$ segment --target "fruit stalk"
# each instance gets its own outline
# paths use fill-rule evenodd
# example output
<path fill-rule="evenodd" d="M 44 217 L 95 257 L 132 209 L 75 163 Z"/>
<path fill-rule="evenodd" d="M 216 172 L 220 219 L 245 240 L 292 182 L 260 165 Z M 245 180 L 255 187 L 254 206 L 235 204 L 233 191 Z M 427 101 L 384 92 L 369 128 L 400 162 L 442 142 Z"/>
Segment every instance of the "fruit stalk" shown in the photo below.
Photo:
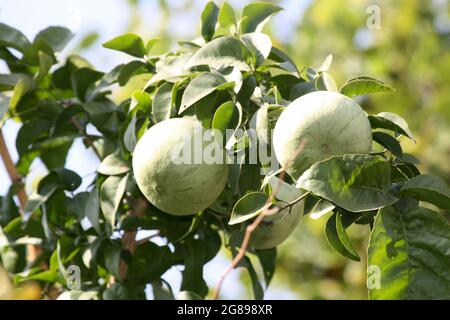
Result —
<path fill-rule="evenodd" d="M 219 294 L 223 283 L 225 279 L 228 275 L 239 263 L 244 256 L 247 250 L 251 236 L 254 231 L 258 227 L 265 217 L 269 216 L 287 208 L 291 207 L 305 198 L 310 193 L 308 192 L 303 194 L 292 202 L 281 208 L 277 207 L 270 208 L 274 197 L 279 190 L 284 179 L 286 172 L 282 171 L 279 182 L 276 187 L 274 191 L 270 196 L 267 201 L 265 206 L 262 211 L 257 217 L 251 224 L 247 226 L 242 243 L 239 250 L 237 255 L 234 258 L 231 263 L 225 271 L 221 276 L 218 283 L 217 287 L 212 297 L 214 300 L 218 299 Z"/>

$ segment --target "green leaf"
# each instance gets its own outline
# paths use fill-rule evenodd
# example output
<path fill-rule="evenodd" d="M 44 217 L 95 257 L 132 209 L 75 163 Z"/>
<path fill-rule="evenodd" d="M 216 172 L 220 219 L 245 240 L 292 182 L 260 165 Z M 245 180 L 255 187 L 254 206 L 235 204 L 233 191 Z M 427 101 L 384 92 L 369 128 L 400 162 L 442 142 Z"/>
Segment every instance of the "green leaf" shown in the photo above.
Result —
<path fill-rule="evenodd" d="M 70 55 L 67 59 L 64 65 L 59 68 L 53 72 L 52 77 L 52 81 L 57 88 L 63 89 L 67 89 L 67 90 L 72 88 L 71 78 L 71 74 L 76 70 L 82 68 L 93 68 L 93 66 L 87 61 L 79 56 L 75 55 Z"/>
<path fill-rule="evenodd" d="M 149 55 L 152 49 L 155 45 L 157 43 L 162 39 L 159 38 L 151 38 L 153 39 L 149 39 L 146 44 L 146 54 Z"/>
<path fill-rule="evenodd" d="M 37 191 L 31 194 L 26 204 L 24 209 L 25 213 L 23 218 L 24 222 L 28 222 L 29 219 L 34 212 L 36 210 L 50 199 L 51 196 L 58 190 L 63 190 L 74 191 L 80 186 L 81 182 L 81 178 L 74 172 L 70 170 L 62 168 L 52 170 L 52 171 L 45 177 L 39 182 L 38 186 Z"/>
<path fill-rule="evenodd" d="M 345 95 L 349 97 L 373 93 L 382 92 L 395 91 L 393 88 L 378 80 L 370 77 L 362 76 L 360 77 L 352 78 L 345 84 L 340 88 L 340 92 Z"/>
<path fill-rule="evenodd" d="M 26 236 L 38 238 L 44 238 L 45 236 L 42 224 L 36 220 L 32 219 L 24 226 L 23 224 L 22 217 L 17 217 L 8 223 L 2 230 L 10 237 L 18 238 L 26 235 Z"/>
<path fill-rule="evenodd" d="M 103 47 L 114 50 L 123 52 L 133 56 L 141 58 L 145 56 L 146 52 L 145 46 L 143 40 L 138 36 L 132 33 L 126 33 L 111 40 L 104 43 Z"/>
<path fill-rule="evenodd" d="M 450 190 L 445 181 L 439 177 L 434 176 L 429 174 L 421 174 L 423 175 L 418 175 L 405 182 L 400 191 L 400 194 L 403 196 L 413 197 L 419 200 L 428 202 L 433 204 L 440 208 L 450 210 Z"/>
<path fill-rule="evenodd" d="M 105 300 L 146 300 L 145 289 L 145 285 L 141 284 L 137 285 L 129 284 L 125 284 L 116 282 L 104 291 L 102 298 Z"/>
<path fill-rule="evenodd" d="M 22 32 L 3 23 L 0 23 L 0 46 L 4 46 L 13 48 L 21 52 L 23 52 L 30 44 L 29 40 L 26 37 Z"/>
<path fill-rule="evenodd" d="M 175 242 L 178 242 L 183 240 L 193 233 L 195 231 L 196 231 L 202 219 L 202 216 L 203 212 L 198 212 L 200 213 L 195 214 L 192 220 L 188 230 L 179 238 L 178 239 L 177 238 Z"/>
<path fill-rule="evenodd" d="M 159 281 L 155 281 L 151 283 L 153 294 L 155 300 L 175 300 L 172 289 L 167 281 L 160 279 Z"/>
<path fill-rule="evenodd" d="M 9 109 L 14 110 L 23 96 L 29 91 L 30 91 L 33 86 L 33 82 L 28 78 L 24 78 L 26 77 L 20 79 L 14 87 L 13 93 L 10 99 L 9 104 Z"/>
<path fill-rule="evenodd" d="M 260 32 L 265 24 L 269 19 L 272 16 L 282 10 L 282 8 L 273 4 L 265 2 L 253 2 L 243 7 L 241 16 L 240 27 L 240 31 L 243 35 L 245 33 L 256 32 Z"/>
<path fill-rule="evenodd" d="M 264 209 L 268 207 L 269 196 L 262 192 L 250 192 L 245 195 L 237 201 L 233 208 L 230 219 L 228 224 L 231 225 L 238 224 L 251 219 L 255 217 L 261 213 Z"/>
<path fill-rule="evenodd" d="M 82 105 L 82 108 L 91 116 L 97 116 L 101 115 L 110 114 L 114 112 L 115 111 L 115 107 L 114 105 L 109 103 L 93 102 L 87 102 Z"/>
<path fill-rule="evenodd" d="M 79 49 L 87 49 L 92 47 L 98 40 L 100 36 L 99 33 L 95 32 L 96 31 L 91 31 L 84 35 L 83 36 L 83 37 L 80 41 L 77 47 Z"/>
<path fill-rule="evenodd" d="M 320 73 L 324 72 L 328 72 L 331 66 L 333 59 L 333 55 L 331 54 L 329 54 L 325 59 L 321 66 L 318 68 L 318 72 Z"/>
<path fill-rule="evenodd" d="M 123 86 L 127 84 L 130 79 L 134 76 L 144 73 L 148 73 L 149 71 L 147 67 L 146 63 L 143 62 L 138 60 L 134 60 L 124 65 L 120 68 L 120 71 L 118 77 L 118 82 L 120 86 Z"/>
<path fill-rule="evenodd" d="M 339 253 L 345 257 L 349 258 L 355 261 L 361 261 L 357 253 L 354 249 L 345 231 L 346 227 L 343 225 L 340 213 L 334 213 L 328 220 L 326 225 L 325 232 L 327 239 L 328 243 Z"/>
<path fill-rule="evenodd" d="M 104 73 L 88 68 L 80 68 L 72 73 L 71 77 L 71 81 L 72 87 L 78 98 L 82 101 L 86 101 L 86 94 L 89 88 L 94 85 L 94 83 L 101 79 L 104 75 Z"/>
<path fill-rule="evenodd" d="M 58 189 L 70 191 L 74 191 L 80 186 L 82 181 L 80 176 L 75 172 L 71 170 L 64 168 L 58 168 L 52 170 L 39 182 L 37 190 L 42 195 L 46 194 L 48 190 Z"/>
<path fill-rule="evenodd" d="M 224 28 L 228 29 L 233 26 L 236 27 L 236 19 L 235 15 L 234 10 L 227 2 L 223 2 L 219 12 L 218 19 L 219 25 Z"/>
<path fill-rule="evenodd" d="M 450 267 L 450 228 L 447 221 L 437 213 L 429 209 L 415 206 L 410 206 L 400 210 L 390 206 L 380 210 L 376 218 L 368 249 L 368 262 L 369 270 L 376 270 L 373 274 L 368 274 L 369 294 L 370 299 L 380 299 L 384 300 L 399 299 L 414 300 L 450 299 L 450 276 L 448 271 Z"/>
<path fill-rule="evenodd" d="M 247 61 L 250 55 L 243 43 L 235 38 L 226 36 L 215 39 L 201 47 L 188 61 L 186 67 L 190 68 L 201 65 L 207 65 L 216 69 L 219 69 L 228 66 L 234 66 L 243 71 L 249 71 L 250 67 L 248 66 Z"/>
<path fill-rule="evenodd" d="M 218 74 L 205 72 L 201 74 L 191 81 L 184 91 L 182 98 L 181 105 L 179 110 L 179 114 L 180 114 L 200 100 L 210 94 L 214 91 L 219 89 L 226 83 L 224 78 Z"/>
<path fill-rule="evenodd" d="M 29 75 L 25 74 L 17 73 L 13 73 L 9 74 L 0 74 L 0 87 L 1 91 L 8 91 L 14 88 L 14 87 L 19 81 L 19 80 L 23 79 L 26 81 L 32 81 L 32 79 Z"/>
<path fill-rule="evenodd" d="M 237 96 L 237 100 L 244 106 L 248 105 L 249 101 L 249 100 L 253 94 L 257 84 L 256 81 L 255 77 L 252 75 L 248 75 L 243 81 L 240 89 Z"/>
<path fill-rule="evenodd" d="M 121 70 L 124 65 L 122 64 L 116 66 L 108 72 L 103 76 L 100 83 L 98 87 L 99 87 L 102 89 L 118 82 L 118 78 Z"/>
<path fill-rule="evenodd" d="M 85 216 L 85 211 L 86 203 L 89 197 L 89 193 L 87 192 L 81 192 L 71 197 L 66 198 L 65 203 L 66 209 L 67 207 L 68 212 L 75 214 L 80 220 L 84 218 Z"/>
<path fill-rule="evenodd" d="M 272 279 L 275 272 L 276 267 L 277 255 L 277 249 L 275 246 L 274 248 L 261 250 L 256 250 L 256 255 L 257 255 L 263 270 L 264 277 L 266 286 L 266 288 L 268 287 Z"/>
<path fill-rule="evenodd" d="M 268 104 L 263 104 L 253 115 L 250 121 L 250 126 L 256 133 L 258 144 L 262 147 L 267 146 L 270 142 L 269 122 L 268 113 Z"/>
<path fill-rule="evenodd" d="M 25 155 L 24 154 L 31 149 L 31 145 L 38 139 L 42 137 L 47 135 L 48 131 L 51 126 L 51 122 L 45 119 L 38 118 L 33 121 L 29 121 L 25 122 L 19 130 L 16 140 L 16 148 L 19 156 Z"/>
<path fill-rule="evenodd" d="M 282 97 L 286 100 L 293 100 L 299 97 L 295 95 L 295 87 L 306 82 L 306 81 L 291 74 L 282 73 L 271 77 L 270 81 L 272 85 L 277 87 L 280 92 Z"/>
<path fill-rule="evenodd" d="M 236 129 L 240 124 L 240 112 L 239 110 L 232 101 L 228 101 L 219 106 L 214 115 L 212 123 L 212 128 L 220 131 L 225 138 L 226 130 L 229 129 Z"/>
<path fill-rule="evenodd" d="M 195 114 L 198 120 L 201 122 L 203 127 L 207 129 L 211 128 L 212 122 L 212 121 L 216 107 L 215 103 L 218 95 L 216 91 L 212 93 L 198 101 L 194 104 Z"/>
<path fill-rule="evenodd" d="M 40 50 L 38 54 L 39 56 L 39 71 L 36 77 L 36 81 L 38 82 L 47 74 L 54 62 L 52 57 L 45 53 L 41 51 Z"/>
<path fill-rule="evenodd" d="M 335 209 L 335 205 L 324 199 L 314 196 L 310 194 L 310 195 L 306 197 L 305 201 L 304 210 L 304 215 L 309 214 L 312 219 L 319 219 L 319 218 Z"/>
<path fill-rule="evenodd" d="M 96 185 L 89 193 L 89 195 L 84 208 L 85 215 L 88 219 L 89 221 L 92 225 L 95 231 L 99 234 L 103 233 L 102 232 L 100 228 L 100 208 L 99 191 Z"/>
<path fill-rule="evenodd" d="M 297 187 L 310 191 L 314 194 L 323 198 L 351 212 L 360 212 L 377 209 L 392 204 L 398 200 L 389 193 L 390 181 L 391 173 L 389 163 L 376 157 L 368 155 L 344 155 L 340 156 L 335 156 L 323 161 L 314 164 L 306 171 L 302 175 L 297 182 Z"/>
<path fill-rule="evenodd" d="M 249 273 L 250 278 L 251 280 L 254 297 L 255 300 L 262 300 L 264 297 L 264 290 L 258 278 L 258 276 L 252 263 L 250 259 L 246 256 L 244 256 L 244 260 L 243 261 L 244 265 Z"/>
<path fill-rule="evenodd" d="M 128 174 L 124 177 L 116 176 L 109 176 L 103 183 L 100 189 L 100 205 L 104 216 L 109 225 L 113 230 L 115 224 L 116 218 L 116 213 L 121 203 L 122 198 L 124 194 L 129 175 Z"/>
<path fill-rule="evenodd" d="M 137 119 L 136 114 L 133 114 L 133 116 L 124 133 L 123 138 L 123 142 L 126 148 L 129 152 L 133 152 L 137 142 L 136 129 L 136 125 Z"/>
<path fill-rule="evenodd" d="M 119 275 L 119 268 L 121 257 L 121 247 L 116 245 L 112 243 L 108 243 L 104 248 L 103 246 L 103 254 L 105 262 L 105 266 L 106 268 L 113 276 L 118 277 Z"/>
<path fill-rule="evenodd" d="M 134 283 L 146 283 L 158 280 L 172 265 L 172 255 L 168 246 L 159 246 L 151 242 L 147 242 L 137 247 L 135 252 L 129 263 L 128 276 L 128 280 Z"/>
<path fill-rule="evenodd" d="M 4 226 L 14 219 L 20 216 L 19 211 L 14 201 L 14 189 L 15 188 L 11 187 L 10 188 L 5 196 L 0 196 L 0 226 Z"/>
<path fill-rule="evenodd" d="M 44 272 L 37 273 L 23 279 L 19 280 L 19 282 L 26 281 L 30 281 L 34 280 L 39 281 L 44 281 L 52 283 L 57 282 L 63 283 L 64 281 L 58 273 L 53 271 L 42 271 Z"/>
<path fill-rule="evenodd" d="M 252 64 L 257 67 L 264 63 L 268 57 L 271 51 L 272 45 L 271 39 L 266 35 L 262 33 L 255 32 L 251 33 L 245 34 L 241 36 L 241 39 L 247 47 L 249 51 L 252 55 Z"/>
<path fill-rule="evenodd" d="M 152 113 L 155 121 L 160 122 L 169 119 L 171 114 L 173 104 L 172 97 L 172 91 L 174 84 L 166 82 L 158 88 L 154 95 L 152 105 Z"/>
<path fill-rule="evenodd" d="M 134 112 L 138 110 L 139 110 L 147 114 L 149 113 L 152 103 L 152 101 L 151 96 L 146 92 L 141 90 L 137 90 L 132 93 L 131 104 L 130 102 L 129 112 Z"/>
<path fill-rule="evenodd" d="M 278 65 L 277 66 L 293 74 L 294 76 L 299 77 L 299 71 L 293 60 L 285 53 L 279 49 L 274 47 L 272 47 L 268 58 L 278 63 Z"/>
<path fill-rule="evenodd" d="M 403 153 L 402 156 L 397 159 L 396 160 L 401 163 L 409 163 L 415 165 L 417 165 L 421 163 L 416 157 L 408 153 Z"/>
<path fill-rule="evenodd" d="M 407 123 L 404 119 L 397 115 L 393 113 L 389 112 L 383 112 L 376 115 L 370 115 L 369 118 L 372 128 L 378 128 L 387 129 L 393 131 L 397 134 L 401 134 L 409 138 L 415 142 L 415 140 L 409 128 Z"/>
<path fill-rule="evenodd" d="M 416 176 L 420 175 L 420 171 L 418 170 L 416 166 L 410 163 L 400 163 L 395 165 L 395 168 L 399 170 L 405 176 L 410 179 Z M 404 181 L 406 179 L 400 179 L 400 181 Z"/>
<path fill-rule="evenodd" d="M 373 132 L 372 137 L 373 135 L 373 140 L 380 144 L 380 145 L 384 147 L 397 157 L 401 158 L 403 153 L 402 149 L 400 145 L 399 141 L 390 135 L 384 132 Z"/>
<path fill-rule="evenodd" d="M 315 87 L 318 90 L 333 91 L 338 91 L 338 89 L 337 85 L 335 81 L 329 73 L 324 71 L 325 72 L 320 72 L 319 76 L 315 79 L 314 83 Z"/>
<path fill-rule="evenodd" d="M 26 48 L 21 59 L 21 63 L 34 66 L 39 66 L 39 54 L 38 56 L 39 51 L 41 51 L 52 57 L 52 60 L 56 62 L 56 59 L 55 54 L 53 50 L 49 44 L 42 39 L 35 39 L 33 43 L 30 46 L 26 47 Z"/>
<path fill-rule="evenodd" d="M 207 42 L 211 40 L 213 36 L 215 31 L 218 18 L 219 10 L 217 6 L 213 1 L 209 1 L 204 8 L 201 14 L 201 23 L 202 21 L 201 33 L 203 37 Z"/>
<path fill-rule="evenodd" d="M 127 172 L 131 170 L 127 162 L 120 157 L 117 152 L 115 152 L 105 157 L 99 166 L 97 170 L 100 173 L 106 175 L 119 175 Z"/>
<path fill-rule="evenodd" d="M 225 79 L 226 83 L 223 87 L 221 87 L 222 90 L 227 89 L 233 87 L 233 91 L 237 93 L 239 92 L 242 86 L 243 82 L 243 76 L 241 72 L 235 67 L 229 67 L 219 70 L 220 75 Z"/>
<path fill-rule="evenodd" d="M 208 292 L 208 288 L 206 283 L 203 277 L 203 267 L 206 262 L 207 258 L 207 253 L 205 249 L 205 245 L 203 241 L 194 239 L 192 239 L 186 243 L 186 247 L 185 268 L 182 273 L 183 276 L 180 291 L 191 291 L 196 293 L 202 297 L 206 296 Z"/>
<path fill-rule="evenodd" d="M 191 72 L 188 71 L 187 64 L 192 56 L 192 53 L 186 53 L 178 56 L 172 56 L 163 58 L 159 60 L 156 69 L 157 73 L 148 81 L 144 88 L 145 91 L 147 88 L 156 84 L 163 80 L 170 82 L 175 82 L 181 79 L 186 76 Z"/>
<path fill-rule="evenodd" d="M 272 195 L 277 199 L 284 202 L 288 203 L 294 201 L 299 198 L 303 193 L 293 185 L 290 184 L 275 176 L 275 175 L 268 178 L 268 182 L 272 190 Z"/>
<path fill-rule="evenodd" d="M 74 38 L 75 34 L 68 29 L 64 27 L 56 26 L 51 26 L 39 32 L 35 37 L 34 42 L 41 40 L 48 44 L 54 52 L 58 52 L 63 50 L 70 41 Z"/>

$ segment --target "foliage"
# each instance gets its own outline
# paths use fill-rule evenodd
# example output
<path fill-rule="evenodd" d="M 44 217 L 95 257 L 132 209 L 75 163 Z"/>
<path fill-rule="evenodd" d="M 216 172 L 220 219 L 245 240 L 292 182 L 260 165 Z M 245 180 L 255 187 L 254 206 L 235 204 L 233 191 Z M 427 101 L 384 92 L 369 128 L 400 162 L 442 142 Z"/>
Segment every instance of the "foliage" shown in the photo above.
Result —
<path fill-rule="evenodd" d="M 81 57 L 73 55 L 60 63 L 55 53 L 63 49 L 73 34 L 63 27 L 51 27 L 41 31 L 32 42 L 16 29 L 0 23 L 0 57 L 8 66 L 10 73 L 0 75 L 0 91 L 8 92 L 8 108 L 0 114 L 22 123 L 16 142 L 19 158 L 15 168 L 25 177 L 33 161 L 40 158 L 49 172 L 39 183 L 22 209 L 13 200 L 20 181 L 12 185 L 9 193 L 0 199 L 0 260 L 16 285 L 31 280 L 38 281 L 47 297 L 52 291 L 73 298 L 122 299 L 144 299 L 146 286 L 151 285 L 155 298 L 175 298 L 162 275 L 173 266 L 183 266 L 180 298 L 206 298 L 210 291 L 203 277 L 203 267 L 223 248 L 235 256 L 241 245 L 246 226 L 262 213 L 269 198 L 273 205 L 281 206 L 295 202 L 295 198 L 282 199 L 274 185 L 267 182 L 274 178 L 285 179 L 286 194 L 292 195 L 295 186 L 305 193 L 305 215 L 334 211 L 326 226 L 326 239 L 337 252 L 353 260 L 359 259 L 345 230 L 352 224 L 366 225 L 373 231 L 369 249 L 369 262 L 382 270 L 381 289 L 370 289 L 370 298 L 445 298 L 450 284 L 448 273 L 450 226 L 438 213 L 423 206 L 418 200 L 446 209 L 450 206 L 450 192 L 445 182 L 434 176 L 420 173 L 414 158 L 402 150 L 398 139 L 403 136 L 414 139 L 404 119 L 393 113 L 381 113 L 369 116 L 375 144 L 381 151 L 366 155 L 340 155 L 315 163 L 296 181 L 272 171 L 264 163 L 248 164 L 238 158 L 230 166 L 229 183 L 215 203 L 208 208 L 191 216 L 173 216 L 159 210 L 144 199 L 136 183 L 131 166 L 135 144 L 150 127 L 169 118 L 186 116 L 197 117 L 206 128 L 243 130 L 243 136 L 234 135 L 226 143 L 228 152 L 245 155 L 250 147 L 249 131 L 255 118 L 258 136 L 262 136 L 291 101 L 314 90 L 337 90 L 336 82 L 328 72 L 331 56 L 319 69 L 305 68 L 300 73 L 295 63 L 262 32 L 263 24 L 281 8 L 267 3 L 252 3 L 244 7 L 238 19 L 228 4 L 218 7 L 210 1 L 201 15 L 201 38 L 182 43 L 173 51 L 155 56 L 148 54 L 155 40 L 146 42 L 137 35 L 128 33 L 106 42 L 104 46 L 137 58 L 106 73 L 96 70 Z M 269 285 L 275 271 L 276 249 L 258 250 L 250 247 L 237 267 L 245 268 L 250 274 L 255 298 L 263 298 L 263 284 Z M 80 190 L 81 178 L 77 173 L 64 168 L 68 152 L 75 139 L 82 139 L 85 145 L 96 153 L 101 162 L 93 182 L 86 190 Z M 390 86 L 368 76 L 348 80 L 339 90 L 348 97 L 392 90 Z M 110 97 L 115 85 L 125 86 L 137 74 L 150 74 L 148 83 L 119 104 Z M 74 291 L 69 284 L 71 265 L 80 267 L 81 287 Z M 151 231 L 153 236 L 143 241 L 135 241 L 136 231 Z M 30 245 L 38 247 L 39 256 L 29 261 Z M 395 270 L 402 270 L 407 274 L 398 278 Z M 94 127 L 98 133 L 90 135 L 88 127 Z"/>

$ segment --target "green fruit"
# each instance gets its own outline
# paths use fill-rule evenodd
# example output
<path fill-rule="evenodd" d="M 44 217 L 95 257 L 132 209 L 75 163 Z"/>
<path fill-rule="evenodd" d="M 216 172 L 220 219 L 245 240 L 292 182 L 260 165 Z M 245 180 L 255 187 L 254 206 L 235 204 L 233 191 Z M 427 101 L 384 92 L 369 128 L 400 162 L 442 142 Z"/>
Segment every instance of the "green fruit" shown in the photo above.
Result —
<path fill-rule="evenodd" d="M 161 210 L 174 215 L 190 215 L 209 207 L 219 196 L 227 183 L 228 175 L 228 167 L 225 162 L 206 164 L 203 160 L 197 161 L 184 161 L 187 163 L 180 163 L 179 159 L 174 161 L 175 155 L 179 155 L 182 147 L 188 145 L 193 155 L 188 160 L 194 160 L 194 147 L 200 137 L 196 134 L 201 130 L 201 126 L 198 121 L 188 118 L 172 118 L 158 123 L 149 129 L 137 143 L 133 156 L 133 169 L 136 181 L 141 191 L 150 202 Z M 203 152 L 204 148 L 211 143 L 201 138 L 200 149 L 195 152 Z"/>
<path fill-rule="evenodd" d="M 249 244 L 256 249 L 269 249 L 277 246 L 287 239 L 294 230 L 303 214 L 304 204 L 303 200 L 294 205 L 289 212 L 289 208 L 284 209 L 272 215 L 265 217 L 255 230 L 252 233 Z M 281 204 L 279 206 L 284 206 L 287 204 Z"/>
<path fill-rule="evenodd" d="M 325 159 L 333 155 L 369 153 L 372 145 L 372 135 L 370 123 L 366 114 L 356 102 L 340 93 L 327 91 L 317 91 L 305 95 L 293 101 L 281 114 L 275 126 L 273 136 L 273 144 L 276 157 L 281 165 L 294 179 L 298 179 L 302 173 L 314 163 Z"/>

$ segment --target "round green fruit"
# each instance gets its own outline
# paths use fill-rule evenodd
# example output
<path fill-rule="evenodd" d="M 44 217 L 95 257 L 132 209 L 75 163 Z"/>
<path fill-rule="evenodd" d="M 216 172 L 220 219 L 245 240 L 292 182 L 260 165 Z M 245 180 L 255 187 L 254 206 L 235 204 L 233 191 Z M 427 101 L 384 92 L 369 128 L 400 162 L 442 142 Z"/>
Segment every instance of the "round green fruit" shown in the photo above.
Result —
<path fill-rule="evenodd" d="M 252 234 L 249 243 L 253 248 L 262 250 L 272 248 L 277 246 L 287 239 L 294 230 L 298 223 L 303 213 L 304 206 L 304 202 L 303 200 L 293 205 L 289 212 L 289 208 L 284 209 L 272 215 L 265 217 Z M 281 204 L 278 206 L 284 206 L 287 204 Z"/>
<path fill-rule="evenodd" d="M 198 121 L 188 118 L 172 118 L 158 123 L 150 128 L 137 143 L 133 156 L 133 171 L 140 190 L 150 202 L 162 211 L 175 215 L 190 215 L 209 207 L 219 196 L 227 183 L 228 175 L 228 167 L 226 163 L 204 163 L 203 158 L 199 161 L 193 161 L 195 157 L 194 152 L 203 152 L 204 148 L 212 143 L 203 139 L 196 133 L 201 131 L 201 125 Z M 179 155 L 183 152 L 193 153 L 186 161 L 181 161 Z"/>
<path fill-rule="evenodd" d="M 281 114 L 275 126 L 273 136 L 273 144 L 276 157 L 281 165 L 294 179 L 298 179 L 304 171 L 314 163 L 334 155 L 349 154 L 362 154 L 370 152 L 372 144 L 372 135 L 370 123 L 366 114 L 356 102 L 340 93 L 327 91 L 317 91 L 305 95 L 293 101 Z"/>

